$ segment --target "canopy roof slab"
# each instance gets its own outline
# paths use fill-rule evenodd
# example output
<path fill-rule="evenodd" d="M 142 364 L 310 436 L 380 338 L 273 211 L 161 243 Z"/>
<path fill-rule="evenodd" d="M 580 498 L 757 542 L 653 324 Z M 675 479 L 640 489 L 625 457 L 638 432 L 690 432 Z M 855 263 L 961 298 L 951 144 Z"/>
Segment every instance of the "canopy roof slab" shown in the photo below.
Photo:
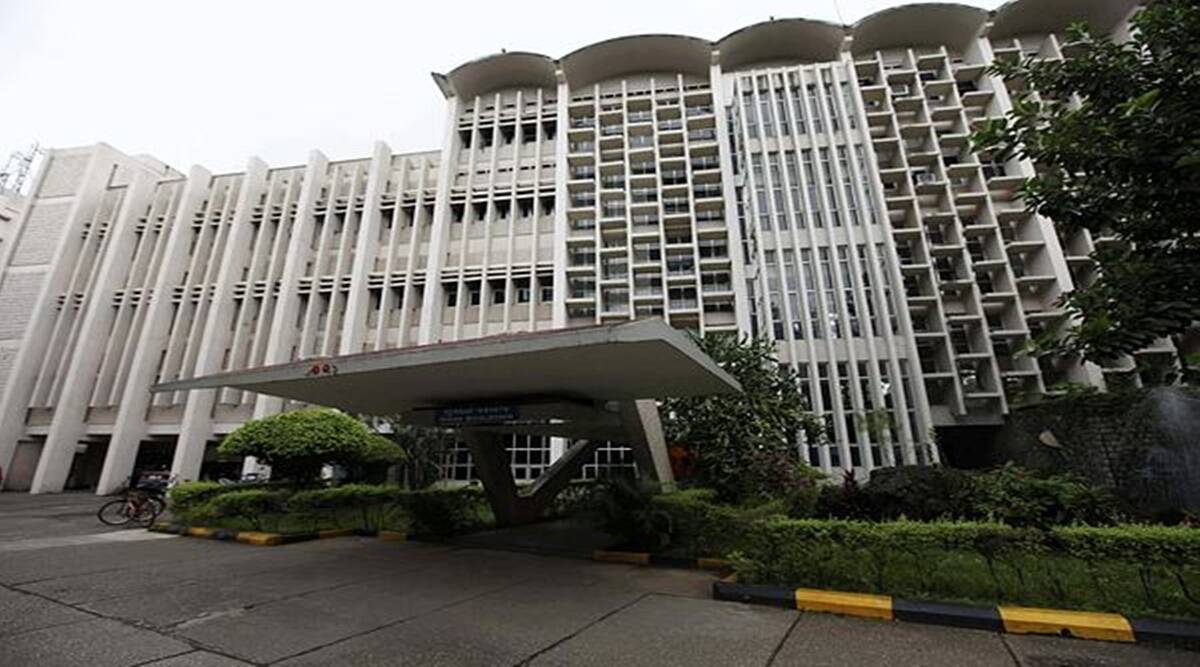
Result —
<path fill-rule="evenodd" d="M 602 402 L 729 393 L 741 390 L 737 382 L 701 351 L 688 335 L 655 318 L 610 325 L 486 337 L 470 340 L 315 359 L 216 374 L 155 385 L 151 391 L 160 392 L 231 387 L 364 414 L 387 415 L 463 404 L 537 402 L 551 399 Z"/>
<path fill-rule="evenodd" d="M 654 399 L 739 392 L 741 386 L 706 355 L 687 334 L 654 319 L 600 326 L 498 336 L 455 342 L 299 361 L 158 384 L 151 390 L 157 392 L 234 388 L 363 414 L 400 415 L 413 424 L 459 427 L 472 449 L 477 472 L 502 523 L 532 521 L 555 494 L 573 478 L 595 447 L 605 439 L 629 443 L 641 468 L 666 484 L 673 481 Z M 507 451 L 496 434 L 523 433 L 566 437 L 578 441 L 529 489 L 517 490 L 508 469 Z"/>

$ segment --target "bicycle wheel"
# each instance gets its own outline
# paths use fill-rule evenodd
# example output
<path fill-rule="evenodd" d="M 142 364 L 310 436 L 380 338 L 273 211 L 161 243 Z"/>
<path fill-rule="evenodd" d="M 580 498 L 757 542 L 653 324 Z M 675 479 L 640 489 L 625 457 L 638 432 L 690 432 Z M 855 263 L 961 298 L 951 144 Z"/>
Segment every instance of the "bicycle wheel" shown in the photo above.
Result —
<path fill-rule="evenodd" d="M 128 505 L 129 501 L 125 499 L 117 499 L 104 504 L 97 512 L 98 519 L 104 524 L 112 526 L 119 526 L 127 524 L 132 518 L 130 515 Z"/>
<path fill-rule="evenodd" d="M 165 498 L 157 496 L 150 496 L 149 501 L 154 507 L 154 513 L 156 517 L 161 514 L 166 510 L 167 502 Z"/>
<path fill-rule="evenodd" d="M 161 499 L 150 497 L 142 501 L 135 509 L 136 514 L 132 520 L 137 523 L 145 527 L 151 526 L 157 517 L 165 508 L 165 504 Z"/>

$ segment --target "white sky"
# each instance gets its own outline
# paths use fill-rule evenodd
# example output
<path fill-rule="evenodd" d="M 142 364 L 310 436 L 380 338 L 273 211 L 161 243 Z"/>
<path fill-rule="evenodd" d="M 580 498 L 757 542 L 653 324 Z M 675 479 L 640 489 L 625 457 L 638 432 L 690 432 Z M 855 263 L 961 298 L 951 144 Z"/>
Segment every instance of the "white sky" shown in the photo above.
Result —
<path fill-rule="evenodd" d="M 428 73 L 445 72 L 468 60 L 505 49 L 541 52 L 555 58 L 595 41 L 630 34 L 664 32 L 716 39 L 737 28 L 776 16 L 839 20 L 833 0 L 607 0 L 601 4 L 543 0 L 500 2 L 428 0 L 191 0 L 0 0 L 0 166 L 11 151 L 35 141 L 62 148 L 104 141 L 129 154 L 149 153 L 180 170 L 199 163 L 217 172 L 243 169 L 247 156 L 258 155 L 274 167 L 300 163 L 314 147 L 335 160 L 368 155 L 373 140 L 385 140 L 397 152 L 438 149 L 444 122 L 444 101 Z M 841 16 L 847 23 L 900 2 L 893 0 L 840 0 Z M 1001 0 L 971 0 L 969 4 L 991 9 Z M 567 11 L 574 6 L 587 7 L 587 13 Z"/>

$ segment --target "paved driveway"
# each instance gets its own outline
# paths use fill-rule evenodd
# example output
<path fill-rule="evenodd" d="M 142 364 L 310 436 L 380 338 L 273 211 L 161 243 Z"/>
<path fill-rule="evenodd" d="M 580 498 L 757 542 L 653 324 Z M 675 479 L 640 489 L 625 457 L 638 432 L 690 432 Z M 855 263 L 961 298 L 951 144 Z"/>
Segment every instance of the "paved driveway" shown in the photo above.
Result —
<path fill-rule="evenodd" d="M 1052 638 L 1005 636 L 985 632 L 841 618 L 709 600 L 710 577 L 704 573 L 614 565 L 493 550 L 346 538 L 267 548 L 130 531 L 103 533 L 78 521 L 72 544 L 52 543 L 28 533 L 29 506 L 0 495 L 0 665 L 105 665 L 212 666 L 255 664 L 312 665 L 866 665 L 1197 665 L 1199 653 Z M 67 537 L 66 527 L 52 537 Z"/>

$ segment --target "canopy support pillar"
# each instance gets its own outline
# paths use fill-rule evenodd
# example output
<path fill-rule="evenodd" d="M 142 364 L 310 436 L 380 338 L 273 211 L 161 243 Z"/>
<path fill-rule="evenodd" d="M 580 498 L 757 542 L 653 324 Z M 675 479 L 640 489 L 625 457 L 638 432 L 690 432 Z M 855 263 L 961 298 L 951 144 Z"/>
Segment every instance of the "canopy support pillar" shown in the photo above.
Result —
<path fill-rule="evenodd" d="M 602 440 L 594 438 L 575 439 L 563 455 L 544 471 L 532 485 L 523 489 L 518 487 L 512 476 L 510 455 L 505 445 L 504 424 L 483 429 L 463 429 L 462 434 L 470 449 L 476 476 L 481 481 L 499 526 L 521 525 L 537 521 L 560 492 L 579 476 L 583 467 L 591 458 Z M 621 426 L 641 474 L 655 480 L 665 489 L 673 487 L 673 477 L 656 403 L 652 400 L 622 401 L 618 407 Z"/>
<path fill-rule="evenodd" d="M 661 422 L 656 402 L 650 399 L 621 402 L 620 407 L 621 420 L 628 435 L 628 443 L 632 450 L 641 475 L 650 477 L 659 483 L 663 490 L 671 490 L 674 485 L 674 479 Z"/>
<path fill-rule="evenodd" d="M 554 464 L 547 468 L 531 487 L 523 492 L 517 486 L 512 476 L 510 456 L 501 433 L 467 430 L 462 433 L 470 449 L 476 474 L 482 483 L 499 526 L 514 526 L 535 522 L 563 489 L 577 477 L 600 443 L 594 440 L 576 440 Z"/>

